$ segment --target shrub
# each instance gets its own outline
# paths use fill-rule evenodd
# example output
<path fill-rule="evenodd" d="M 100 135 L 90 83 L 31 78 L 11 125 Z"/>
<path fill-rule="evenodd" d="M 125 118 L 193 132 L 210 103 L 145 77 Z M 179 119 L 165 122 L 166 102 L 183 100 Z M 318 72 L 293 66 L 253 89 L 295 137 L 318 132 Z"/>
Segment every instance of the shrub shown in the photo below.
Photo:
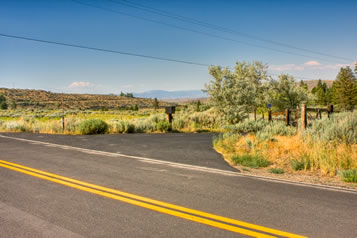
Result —
<path fill-rule="evenodd" d="M 116 132 L 119 133 L 134 133 L 135 131 L 135 125 L 129 121 L 123 120 L 121 121 L 120 122 L 116 124 Z"/>
<path fill-rule="evenodd" d="M 357 111 L 354 112 L 336 113 L 329 118 L 325 118 L 320 120 L 316 120 L 312 123 L 311 127 L 307 129 L 303 136 L 312 138 L 314 140 L 321 140 L 327 142 L 334 141 L 339 143 L 352 144 L 357 144 Z"/>
<path fill-rule="evenodd" d="M 135 132 L 141 133 L 148 132 L 152 132 L 156 130 L 156 123 L 152 122 L 152 121 L 145 118 L 146 119 L 139 119 L 136 124 L 135 127 Z"/>
<path fill-rule="evenodd" d="M 108 127 L 107 123 L 102 120 L 98 119 L 90 119 L 88 120 L 82 121 L 79 125 L 80 133 L 85 135 L 94 134 L 103 134 L 107 132 L 108 128 Z"/>
<path fill-rule="evenodd" d="M 346 171 L 342 171 L 342 177 L 343 181 L 348 182 L 350 182 L 357 183 L 357 170 L 344 170 Z"/>
<path fill-rule="evenodd" d="M 258 140 L 261 141 L 268 140 L 275 136 L 279 135 L 280 136 L 292 136 L 296 134 L 296 129 L 297 128 L 293 127 L 286 126 L 284 122 L 280 121 L 274 121 L 268 124 L 259 131 L 256 134 Z"/>
<path fill-rule="evenodd" d="M 225 127 L 225 129 L 234 133 L 240 133 L 244 134 L 251 133 L 255 133 L 261 130 L 269 124 L 269 122 L 265 120 L 256 120 L 258 121 L 245 120 L 245 121 L 238 123 L 234 125 Z"/>
<path fill-rule="evenodd" d="M 167 121 L 159 121 L 156 125 L 156 129 L 159 131 L 164 132 L 168 132 L 171 128 L 171 124 Z"/>
<path fill-rule="evenodd" d="M 0 109 L 4 110 L 8 109 L 8 106 L 6 102 L 4 101 L 2 102 L 0 102 Z"/>
<path fill-rule="evenodd" d="M 311 161 L 307 156 L 303 156 L 300 160 L 294 159 L 290 161 L 291 168 L 295 171 L 304 170 L 310 169 L 311 168 L 311 164 L 310 160 Z"/>
<path fill-rule="evenodd" d="M 283 174 L 284 173 L 284 169 L 280 168 L 272 168 L 268 170 L 268 172 L 276 174 Z"/>
<path fill-rule="evenodd" d="M 253 156 L 249 154 L 245 154 L 243 155 L 235 155 L 232 157 L 232 161 L 237 165 L 241 165 L 247 167 L 253 168 L 266 167 L 270 164 L 269 161 L 265 160 L 262 156 L 258 155 L 253 155 Z"/>

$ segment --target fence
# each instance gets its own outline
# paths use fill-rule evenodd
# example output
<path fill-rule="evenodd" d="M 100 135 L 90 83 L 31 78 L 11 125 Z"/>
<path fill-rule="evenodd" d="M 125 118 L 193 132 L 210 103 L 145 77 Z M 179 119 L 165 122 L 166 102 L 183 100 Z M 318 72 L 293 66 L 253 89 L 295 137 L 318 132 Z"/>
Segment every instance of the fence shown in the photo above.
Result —
<path fill-rule="evenodd" d="M 276 116 L 280 116 L 280 118 L 274 118 L 274 120 L 281 120 L 285 121 L 287 127 L 288 126 L 294 126 L 299 127 L 298 122 L 300 118 L 301 120 L 301 128 L 306 129 L 309 121 L 320 119 L 322 118 L 322 113 L 326 113 L 328 118 L 332 115 L 331 114 L 335 112 L 334 110 L 334 106 L 332 105 L 328 105 L 327 108 L 307 108 L 306 104 L 302 104 L 300 109 L 298 106 L 296 110 L 285 109 L 285 111 L 283 112 L 272 112 L 272 110 L 268 110 L 268 120 L 271 121 L 273 120 L 273 116 L 278 117 Z M 294 116 L 291 115 L 293 114 Z"/>

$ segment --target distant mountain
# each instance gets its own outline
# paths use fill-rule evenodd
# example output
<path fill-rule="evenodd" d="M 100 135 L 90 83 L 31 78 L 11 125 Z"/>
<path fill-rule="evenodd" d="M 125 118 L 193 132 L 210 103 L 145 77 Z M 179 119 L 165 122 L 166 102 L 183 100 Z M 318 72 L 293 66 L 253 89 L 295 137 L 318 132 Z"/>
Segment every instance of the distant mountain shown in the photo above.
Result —
<path fill-rule="evenodd" d="M 177 99 L 188 98 L 192 99 L 197 98 L 203 98 L 207 97 L 206 93 L 205 93 L 200 90 L 189 90 L 175 91 L 155 90 L 151 90 L 153 91 L 148 91 L 140 93 L 134 93 L 134 96 L 140 98 L 149 98 L 168 99 Z"/>

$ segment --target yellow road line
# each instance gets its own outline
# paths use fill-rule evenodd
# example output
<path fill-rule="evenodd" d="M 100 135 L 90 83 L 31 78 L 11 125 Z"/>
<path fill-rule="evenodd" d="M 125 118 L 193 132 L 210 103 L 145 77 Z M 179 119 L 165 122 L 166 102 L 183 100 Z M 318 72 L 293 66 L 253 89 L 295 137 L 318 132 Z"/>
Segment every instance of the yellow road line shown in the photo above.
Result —
<path fill-rule="evenodd" d="M 0 160 L 4 165 L 0 164 L 0 166 L 37 177 L 48 180 L 68 186 L 114 199 L 126 202 L 153 210 L 176 216 L 224 229 L 256 237 L 273 237 L 228 225 L 198 217 L 192 215 L 196 215 L 224 222 L 233 224 L 276 235 L 287 237 L 302 238 L 302 236 L 252 224 L 228 218 L 179 206 L 155 200 L 147 198 L 100 186 L 65 177 L 39 170 L 5 161 Z M 107 192 L 116 194 L 128 197 L 130 198 L 125 198 L 106 193 Z M 166 207 L 164 208 L 142 202 L 147 202 Z M 181 211 L 179 212 L 166 209 L 169 208 Z M 194 214 L 190 215 L 180 212 L 185 212 Z M 136 201 L 129 199 L 132 198 L 141 201 Z M 24 169 L 29 170 L 30 172 L 23 170 Z M 47 176 L 50 176 L 54 178 L 48 178 Z M 96 189 L 99 189 L 103 191 L 97 191 Z M 15 166 L 19 168 L 11 167 Z"/>

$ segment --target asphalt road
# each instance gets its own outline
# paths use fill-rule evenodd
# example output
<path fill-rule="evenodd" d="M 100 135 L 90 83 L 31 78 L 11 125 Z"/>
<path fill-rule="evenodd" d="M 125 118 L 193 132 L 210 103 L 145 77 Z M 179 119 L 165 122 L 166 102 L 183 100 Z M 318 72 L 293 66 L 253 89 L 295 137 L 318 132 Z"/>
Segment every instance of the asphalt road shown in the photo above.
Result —
<path fill-rule="evenodd" d="M 225 163 L 221 156 L 212 149 L 212 134 L 152 134 L 76 136 L 1 133 L 0 138 L 0 237 L 244 237 L 270 235 L 270 237 L 284 237 L 296 235 L 311 237 L 357 237 L 357 193 L 334 191 L 318 188 L 279 183 L 241 176 Z"/>

